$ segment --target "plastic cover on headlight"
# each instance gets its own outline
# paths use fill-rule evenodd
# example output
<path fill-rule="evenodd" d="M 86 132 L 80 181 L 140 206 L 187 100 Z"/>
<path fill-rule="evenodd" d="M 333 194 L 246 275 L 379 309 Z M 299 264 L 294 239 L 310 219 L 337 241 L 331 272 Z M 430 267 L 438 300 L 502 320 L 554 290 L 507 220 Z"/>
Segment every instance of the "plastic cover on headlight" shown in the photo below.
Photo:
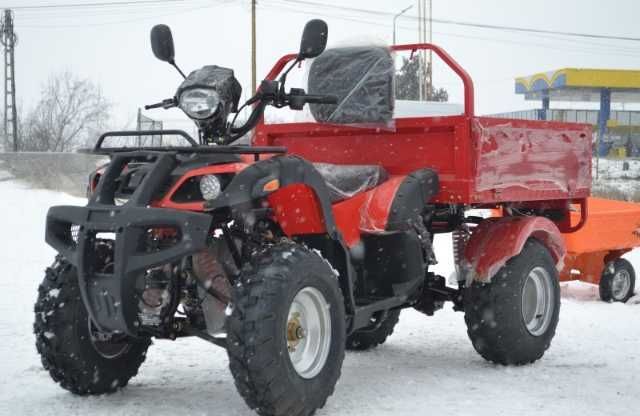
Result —
<path fill-rule="evenodd" d="M 216 114 L 219 108 L 220 102 L 220 98 L 218 93 L 214 89 L 197 88 L 184 91 L 179 98 L 179 103 L 180 107 L 189 117 L 201 120 L 209 118 Z"/>
<path fill-rule="evenodd" d="M 206 175 L 200 178 L 199 187 L 203 197 L 206 200 L 213 200 L 217 198 L 221 193 L 222 187 L 221 183 L 218 177 L 214 175 Z"/>
<path fill-rule="evenodd" d="M 200 120 L 211 118 L 225 120 L 229 113 L 237 111 L 237 107 L 242 92 L 242 88 L 234 76 L 233 70 L 213 65 L 209 65 L 190 73 L 179 87 L 176 93 L 182 110 L 192 118 Z M 218 106 L 213 105 L 216 98 L 218 102 Z"/>

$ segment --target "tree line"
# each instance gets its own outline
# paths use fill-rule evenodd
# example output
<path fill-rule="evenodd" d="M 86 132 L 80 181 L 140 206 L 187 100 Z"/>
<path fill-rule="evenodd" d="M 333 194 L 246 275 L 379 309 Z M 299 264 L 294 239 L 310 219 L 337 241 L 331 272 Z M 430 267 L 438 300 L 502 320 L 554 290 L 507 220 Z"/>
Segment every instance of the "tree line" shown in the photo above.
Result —
<path fill-rule="evenodd" d="M 97 137 L 107 126 L 111 116 L 112 105 L 103 94 L 99 86 L 88 79 L 81 78 L 68 71 L 52 74 L 42 88 L 39 98 L 33 107 L 24 114 L 21 110 L 18 115 L 18 151 L 66 152 L 72 151 L 80 147 L 93 145 Z M 5 148 L 12 149 L 12 143 L 5 143 Z"/>

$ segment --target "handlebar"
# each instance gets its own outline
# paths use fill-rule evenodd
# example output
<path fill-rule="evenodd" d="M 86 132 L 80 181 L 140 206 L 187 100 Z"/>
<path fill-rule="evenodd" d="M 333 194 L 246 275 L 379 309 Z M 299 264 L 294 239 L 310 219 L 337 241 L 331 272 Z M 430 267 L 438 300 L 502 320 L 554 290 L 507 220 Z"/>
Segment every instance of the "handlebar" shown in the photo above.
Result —
<path fill-rule="evenodd" d="M 145 110 L 148 110 L 158 108 L 162 108 L 167 109 L 178 106 L 177 105 L 177 101 L 175 97 L 171 97 L 173 98 L 166 99 L 158 103 L 153 104 L 149 105 L 145 105 Z"/>
<path fill-rule="evenodd" d="M 231 123 L 227 125 L 225 137 L 220 143 L 223 144 L 229 144 L 246 134 L 258 124 L 262 117 L 266 106 L 271 105 L 280 108 L 287 106 L 294 110 L 302 110 L 305 104 L 338 104 L 338 98 L 333 95 L 326 95 L 306 94 L 305 89 L 292 88 L 288 95 L 284 91 L 284 84 L 274 81 L 263 81 L 258 92 L 243 105 L 236 115 L 239 114 L 241 109 L 249 105 L 255 105 L 251 114 L 242 126 L 234 127 L 235 117 Z M 149 105 L 145 105 L 145 110 L 160 108 L 169 109 L 178 105 L 178 100 L 174 97 Z M 98 142 L 94 151 L 98 151 L 105 137 L 101 137 Z"/>
<path fill-rule="evenodd" d="M 306 103 L 321 104 L 337 104 L 338 102 L 338 97 L 333 95 L 310 95 L 308 94 L 303 96 Z"/>
<path fill-rule="evenodd" d="M 290 108 L 296 110 L 302 110 L 305 104 L 338 104 L 338 98 L 333 95 L 318 95 L 308 94 L 302 89 L 292 88 L 289 94 L 283 97 L 285 105 L 289 105 Z"/>

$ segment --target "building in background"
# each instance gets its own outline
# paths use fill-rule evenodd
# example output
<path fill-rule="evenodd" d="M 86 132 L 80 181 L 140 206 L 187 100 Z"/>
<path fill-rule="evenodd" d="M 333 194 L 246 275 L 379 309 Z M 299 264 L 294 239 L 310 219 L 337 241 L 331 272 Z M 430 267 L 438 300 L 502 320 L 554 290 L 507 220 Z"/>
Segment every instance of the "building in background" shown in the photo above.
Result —
<path fill-rule="evenodd" d="M 640 104 L 640 71 L 632 70 L 566 68 L 515 79 L 515 93 L 524 95 L 526 100 L 541 101 L 541 108 L 537 110 L 519 111 L 495 115 L 499 117 L 521 119 L 587 123 L 594 125 L 597 139 L 596 147 L 600 156 L 612 155 L 640 157 L 640 111 L 611 111 L 612 104 Z M 551 101 L 583 103 L 599 103 L 599 110 L 551 109 Z"/>

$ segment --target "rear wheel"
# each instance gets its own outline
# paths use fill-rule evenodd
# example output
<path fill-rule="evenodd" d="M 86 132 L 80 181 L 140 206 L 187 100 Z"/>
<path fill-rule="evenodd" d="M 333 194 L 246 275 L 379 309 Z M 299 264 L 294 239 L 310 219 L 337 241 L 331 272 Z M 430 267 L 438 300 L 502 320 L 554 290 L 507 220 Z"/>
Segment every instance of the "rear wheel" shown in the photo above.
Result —
<path fill-rule="evenodd" d="M 631 262 L 621 258 L 614 261 L 611 267 L 606 267 L 602 274 L 599 286 L 600 297 L 603 301 L 626 302 L 633 296 L 635 285 L 635 272 Z"/>
<path fill-rule="evenodd" d="M 147 349 L 150 344 L 150 339 L 133 339 L 120 335 L 105 334 L 98 331 L 90 319 L 80 296 L 76 269 L 59 256 L 51 268 L 47 269 L 46 276 L 39 288 L 39 294 L 35 307 L 34 332 L 36 336 L 36 346 L 45 369 L 49 371 L 51 377 L 63 387 L 75 394 L 81 395 L 111 393 L 124 386 L 134 377 L 145 358 Z"/>
<path fill-rule="evenodd" d="M 369 326 L 355 331 L 347 337 L 347 350 L 366 350 L 374 348 L 384 343 L 389 336 L 393 333 L 396 324 L 398 323 L 401 310 L 390 310 L 382 311 L 374 315 Z"/>
<path fill-rule="evenodd" d="M 559 319 L 560 291 L 556 267 L 547 249 L 535 239 L 529 239 L 525 245 L 521 253 L 508 261 L 506 265 L 495 274 L 489 283 L 474 282 L 466 291 L 464 299 L 465 317 L 469 336 L 477 352 L 486 360 L 505 365 L 520 365 L 533 362 L 541 358 L 550 345 Z"/>
<path fill-rule="evenodd" d="M 248 405 L 262 415 L 309 416 L 323 406 L 331 394 L 340 375 L 346 342 L 344 302 L 337 279 L 330 265 L 317 254 L 300 245 L 287 242 L 267 248 L 253 259 L 242 271 L 240 283 L 234 287 L 232 312 L 226 323 L 229 361 L 236 386 Z"/>

